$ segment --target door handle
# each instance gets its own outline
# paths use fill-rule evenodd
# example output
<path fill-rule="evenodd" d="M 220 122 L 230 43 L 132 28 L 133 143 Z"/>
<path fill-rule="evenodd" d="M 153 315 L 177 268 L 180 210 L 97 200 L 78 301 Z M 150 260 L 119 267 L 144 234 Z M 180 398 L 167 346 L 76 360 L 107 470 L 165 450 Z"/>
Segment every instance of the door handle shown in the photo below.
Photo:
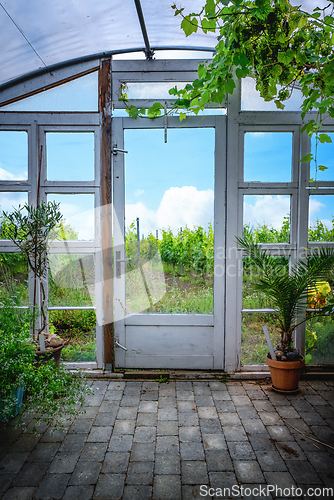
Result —
<path fill-rule="evenodd" d="M 127 262 L 131 261 L 131 258 L 127 258 L 123 259 L 119 258 L 121 257 L 121 251 L 116 251 L 116 278 L 120 278 L 121 276 L 121 263 L 123 262 Z"/>

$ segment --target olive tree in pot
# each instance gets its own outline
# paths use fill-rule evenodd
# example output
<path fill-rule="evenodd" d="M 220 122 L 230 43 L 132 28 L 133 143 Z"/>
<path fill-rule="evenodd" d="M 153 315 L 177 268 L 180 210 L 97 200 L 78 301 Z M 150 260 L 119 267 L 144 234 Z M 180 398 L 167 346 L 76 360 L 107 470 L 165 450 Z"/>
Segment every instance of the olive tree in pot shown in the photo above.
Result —
<path fill-rule="evenodd" d="M 332 313 L 334 304 L 332 300 L 326 307 L 307 313 L 307 297 L 310 290 L 315 288 L 317 281 L 325 279 L 328 272 L 334 265 L 334 249 L 328 248 L 321 248 L 315 250 L 303 259 L 298 260 L 289 270 L 285 269 L 283 273 L 281 263 L 272 255 L 248 238 L 236 238 L 238 243 L 246 255 L 250 257 L 261 273 L 259 280 L 253 285 L 253 289 L 263 293 L 272 301 L 280 328 L 280 341 L 275 350 L 276 360 L 269 354 L 265 357 L 270 369 L 274 389 L 280 392 L 294 392 L 298 390 L 298 384 L 305 360 L 293 346 L 293 334 L 297 326 L 306 321 L 311 314 L 317 316 Z"/>
<path fill-rule="evenodd" d="M 36 320 L 33 321 L 33 337 L 35 342 L 40 343 L 39 348 L 39 352 L 44 351 L 45 347 L 44 334 L 41 339 L 40 334 L 45 331 L 47 324 L 47 315 L 45 307 L 46 299 L 45 283 L 47 279 L 47 274 L 49 262 L 48 258 L 49 240 L 51 232 L 61 223 L 62 215 L 59 209 L 59 203 L 53 202 L 46 203 L 42 200 L 35 207 L 26 203 L 22 206 L 20 206 L 11 213 L 3 212 L 2 217 L 3 226 L 2 231 L 5 237 L 11 239 L 19 249 L 22 254 L 26 256 L 29 268 L 32 272 L 34 276 L 33 305 L 34 312 L 39 311 L 41 319 L 40 325 L 36 327 Z M 63 343 L 60 339 L 50 338 L 46 333 L 46 346 L 49 342 L 51 347 L 55 353 L 55 358 L 58 362 L 60 358 L 60 353 Z M 37 294 L 39 289 L 40 291 L 40 305 L 38 306 Z"/>

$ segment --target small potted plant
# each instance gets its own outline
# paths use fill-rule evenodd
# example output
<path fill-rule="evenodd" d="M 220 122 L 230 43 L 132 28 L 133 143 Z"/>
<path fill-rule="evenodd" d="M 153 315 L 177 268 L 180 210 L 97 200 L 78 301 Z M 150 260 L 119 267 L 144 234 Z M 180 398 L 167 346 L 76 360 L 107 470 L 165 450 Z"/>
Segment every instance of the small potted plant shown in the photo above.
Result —
<path fill-rule="evenodd" d="M 43 200 L 35 206 L 27 204 L 20 206 L 11 213 L 2 212 L 2 231 L 3 237 L 11 239 L 27 259 L 29 268 L 32 272 L 34 277 L 33 304 L 32 308 L 35 312 L 38 308 L 37 291 L 40 290 L 40 303 L 39 310 L 41 319 L 41 323 L 37 329 L 35 320 L 33 323 L 33 337 L 36 344 L 40 344 L 36 354 L 42 355 L 46 353 L 46 346 L 52 353 L 55 359 L 59 364 L 60 358 L 60 352 L 64 345 L 64 341 L 55 335 L 51 335 L 46 332 L 47 324 L 47 314 L 45 308 L 46 296 L 45 285 L 49 262 L 48 257 L 49 239 L 52 232 L 61 221 L 62 215 L 59 209 L 59 204 L 52 202 L 45 203 Z"/>
<path fill-rule="evenodd" d="M 22 413 L 33 410 L 40 415 L 35 422 L 42 420 L 56 428 L 61 428 L 64 423 L 64 415 L 67 419 L 78 412 L 77 405 L 83 403 L 85 397 L 91 390 L 87 383 L 80 377 L 75 377 L 67 370 L 51 360 L 43 364 L 36 364 L 35 359 L 35 352 L 30 333 L 31 322 L 34 318 L 30 311 L 23 311 L 17 308 L 14 299 L 9 297 L 2 297 L 0 308 L 0 362 L 1 366 L 0 375 L 0 421 L 6 421 L 18 414 L 22 408 Z"/>
<path fill-rule="evenodd" d="M 280 328 L 280 340 L 274 351 L 275 360 L 269 353 L 266 357 L 266 361 L 270 369 L 274 390 L 281 392 L 294 392 L 298 390 L 298 384 L 305 360 L 293 346 L 293 334 L 297 326 L 306 321 L 310 315 L 307 311 L 307 302 L 310 291 L 316 289 L 317 282 L 326 279 L 326 275 L 334 265 L 334 249 L 326 248 L 316 250 L 309 254 L 307 258 L 298 260 L 289 271 L 282 272 L 281 262 L 249 238 L 245 237 L 242 239 L 237 237 L 237 242 L 260 270 L 261 275 L 257 283 L 253 284 L 253 289 L 263 293 L 272 301 Z M 326 307 L 313 309 L 311 316 L 329 314 L 333 309 L 333 303 L 328 302 Z"/>

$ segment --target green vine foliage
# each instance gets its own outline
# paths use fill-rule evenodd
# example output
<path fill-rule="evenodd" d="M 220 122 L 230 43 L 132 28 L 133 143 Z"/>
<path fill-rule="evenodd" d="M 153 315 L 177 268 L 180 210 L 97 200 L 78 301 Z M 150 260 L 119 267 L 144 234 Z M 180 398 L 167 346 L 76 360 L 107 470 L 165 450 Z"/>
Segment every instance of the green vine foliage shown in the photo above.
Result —
<path fill-rule="evenodd" d="M 305 122 L 302 130 L 311 136 L 315 135 L 317 143 L 331 142 L 330 137 L 321 131 L 323 121 L 328 116 L 334 118 L 334 56 L 333 52 L 334 34 L 333 0 L 329 0 L 328 6 L 322 9 L 316 6 L 312 13 L 303 11 L 301 7 L 293 7 L 288 0 L 207 0 L 200 12 L 187 14 L 184 9 L 173 5 L 175 16 L 182 16 L 181 28 L 187 37 L 201 30 L 205 33 L 212 32 L 217 33 L 217 42 L 212 61 L 198 65 L 198 79 L 179 90 L 175 87 L 168 92 L 176 99 L 172 111 L 183 110 L 180 114 L 181 122 L 186 116 L 185 110 L 197 114 L 211 103 L 221 104 L 227 94 L 232 94 L 235 88 L 235 78 L 242 79 L 250 76 L 255 79 L 257 89 L 264 101 L 274 101 L 278 109 L 284 109 L 285 103 L 295 88 L 301 89 L 303 96 L 302 111 L 301 115 Z M 120 97 L 126 104 L 129 115 L 135 118 L 146 115 L 150 118 L 160 117 L 164 110 L 162 104 L 156 103 L 146 111 L 129 105 L 125 91 Z M 310 111 L 317 111 L 316 117 L 309 120 L 306 114 Z M 301 160 L 307 162 L 314 158 L 311 152 Z M 318 170 L 325 170 L 325 166 L 319 165 Z"/>

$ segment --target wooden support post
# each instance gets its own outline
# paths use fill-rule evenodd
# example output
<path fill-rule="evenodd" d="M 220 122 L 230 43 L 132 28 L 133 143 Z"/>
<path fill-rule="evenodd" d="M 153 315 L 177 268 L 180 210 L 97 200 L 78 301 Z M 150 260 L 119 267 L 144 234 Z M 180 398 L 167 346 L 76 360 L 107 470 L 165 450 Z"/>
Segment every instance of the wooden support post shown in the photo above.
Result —
<path fill-rule="evenodd" d="M 101 236 L 103 276 L 103 326 L 104 348 L 104 368 L 114 371 L 115 365 L 114 333 L 113 316 L 113 289 L 112 244 L 112 185 L 111 144 L 111 59 L 106 59 L 101 61 L 99 72 L 99 109 L 101 120 L 101 228 Z"/>

